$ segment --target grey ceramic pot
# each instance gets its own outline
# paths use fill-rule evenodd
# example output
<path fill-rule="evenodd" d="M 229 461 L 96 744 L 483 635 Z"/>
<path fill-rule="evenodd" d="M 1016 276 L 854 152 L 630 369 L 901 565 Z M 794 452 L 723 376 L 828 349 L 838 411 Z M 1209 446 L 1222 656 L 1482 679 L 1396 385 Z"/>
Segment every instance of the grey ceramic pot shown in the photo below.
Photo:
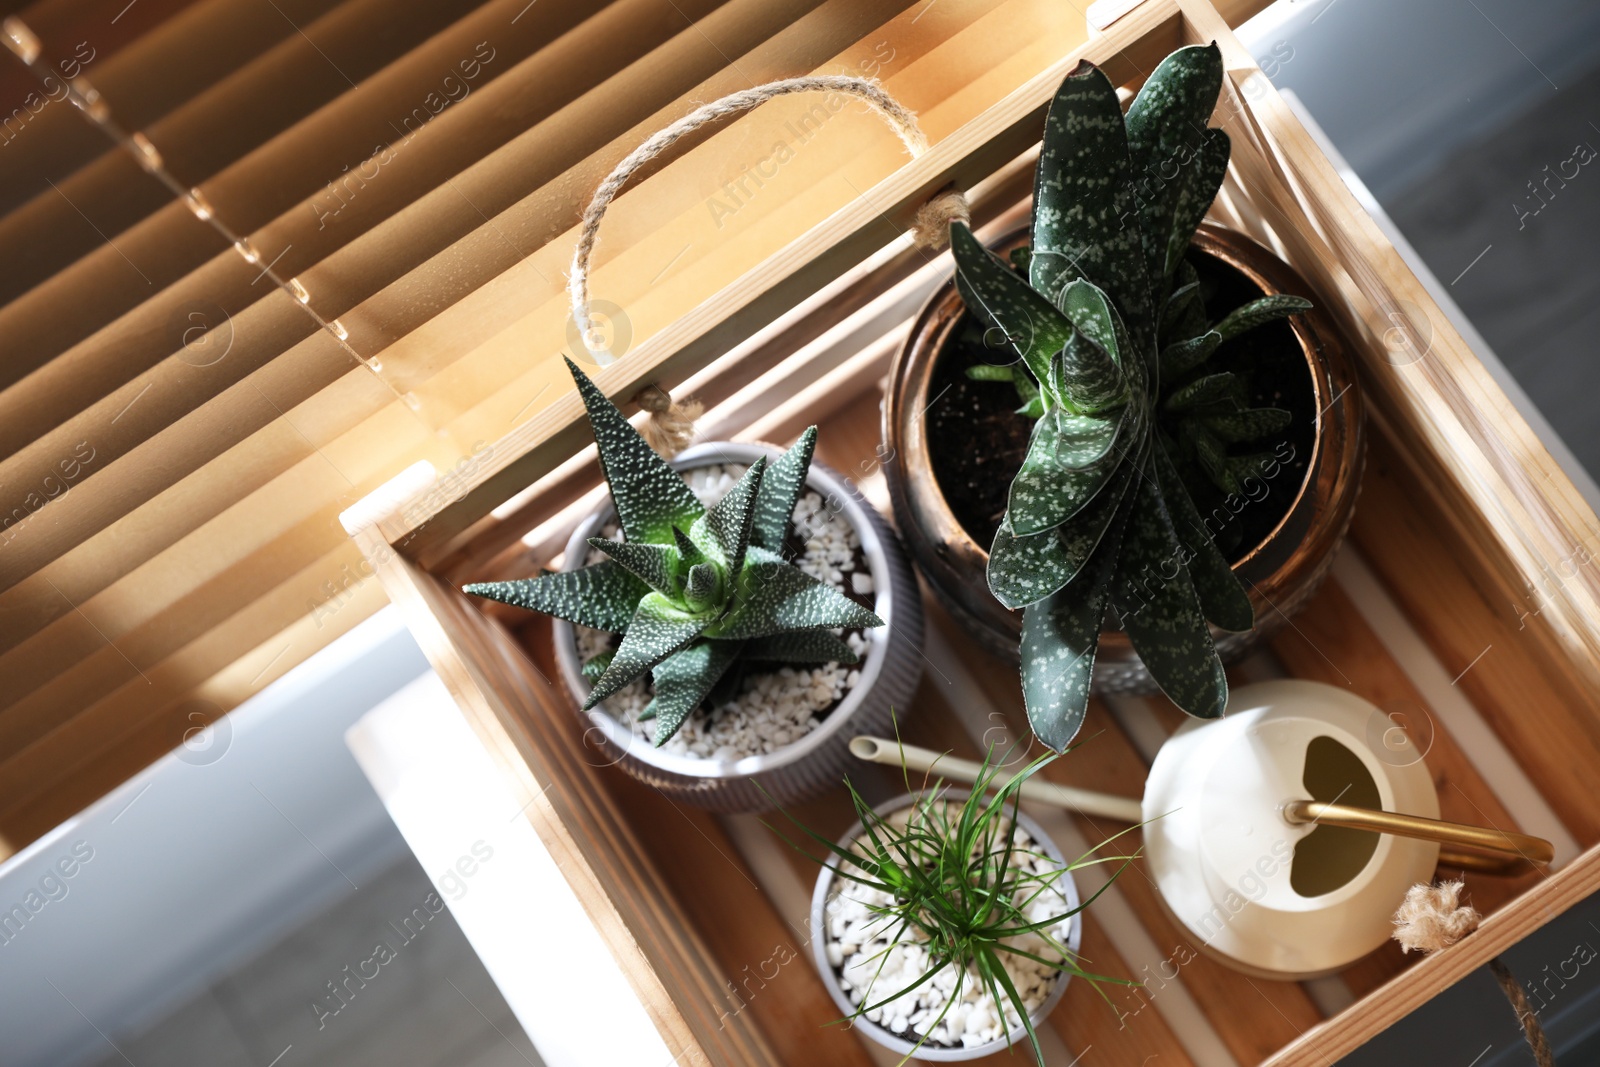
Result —
<path fill-rule="evenodd" d="M 875 586 L 873 609 L 887 625 L 864 632 L 870 644 L 861 664 L 859 682 L 818 727 L 800 740 L 768 754 L 727 761 L 695 758 L 659 750 L 600 707 L 581 713 L 606 760 L 669 795 L 696 806 L 724 812 L 758 811 L 807 799 L 839 785 L 854 760 L 848 753 L 848 742 L 859 733 L 885 735 L 893 730 L 891 712 L 904 718 L 921 675 L 923 622 L 918 583 L 891 528 L 850 483 L 823 465 L 812 462 L 806 485 L 836 507 L 856 531 Z M 713 441 L 687 449 L 671 462 L 678 471 L 730 463 L 749 465 L 762 456 L 775 460 L 783 452 L 765 445 Z M 564 684 L 579 709 L 592 687 L 582 674 L 573 624 L 554 620 L 556 656 Z M 587 540 L 615 517 L 610 501 L 577 527 L 565 550 L 564 570 L 581 566 L 589 549 Z"/>
<path fill-rule="evenodd" d="M 841 986 L 839 975 L 826 956 L 825 908 L 836 880 L 832 869 L 824 868 L 819 874 L 813 894 L 810 917 L 810 938 L 813 958 L 829 993 L 845 1018 L 857 1010 Z M 1012 1046 L 1027 1047 L 1027 1031 L 1020 1025 L 998 1040 L 969 1048 L 954 1048 L 927 1043 L 915 1052 L 917 1061 L 954 1062 L 979 1059 L 1006 1050 L 1008 1039 Z M 870 1039 L 900 1056 L 908 1056 L 917 1044 L 862 1016 L 849 1024 Z M 1019 810 L 1016 824 L 1029 833 L 1041 851 L 1066 867 L 1064 855 L 1034 819 Z M 1051 1014 L 1063 996 L 1071 976 L 1063 971 L 1056 979 L 1053 989 L 1030 1017 L 1036 1028 Z M 1063 869 L 1058 886 L 1070 909 L 1078 909 L 1080 900 L 1071 872 Z M 910 806 L 919 797 L 907 793 L 875 807 L 874 812 L 885 817 Z M 1073 917 L 1066 946 L 1075 954 L 1079 951 L 1082 934 L 1081 914 Z M 838 840 L 839 847 L 848 848 L 864 830 L 859 821 Z M 946 789 L 940 795 L 947 800 L 961 801 L 969 795 L 968 790 Z"/>

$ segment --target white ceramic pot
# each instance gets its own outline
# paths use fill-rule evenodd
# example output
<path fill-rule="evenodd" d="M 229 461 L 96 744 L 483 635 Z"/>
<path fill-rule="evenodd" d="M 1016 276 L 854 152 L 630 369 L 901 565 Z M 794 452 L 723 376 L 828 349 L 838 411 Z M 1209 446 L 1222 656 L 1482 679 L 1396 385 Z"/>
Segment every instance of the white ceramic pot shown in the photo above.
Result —
<path fill-rule="evenodd" d="M 1232 692 L 1223 719 L 1187 721 L 1163 746 L 1149 771 L 1143 800 L 1144 838 L 1148 867 L 1170 911 L 1205 949 L 1239 971 L 1275 979 L 1315 977 L 1337 971 L 1382 945 L 1393 933 L 1392 915 L 1412 885 L 1432 880 L 1439 852 L 1438 843 L 1329 826 L 1290 823 L 1281 812 L 1285 802 L 1306 798 L 1438 819 L 1437 791 L 1421 755 L 1377 707 L 1341 688 L 1287 679 L 1247 686 Z M 1318 792 L 1344 792 L 1338 800 Z"/>
<path fill-rule="evenodd" d="M 856 733 L 893 733 L 892 713 L 904 718 L 921 675 L 923 625 L 919 587 L 892 530 L 850 483 L 818 462 L 811 463 L 806 485 L 842 514 L 856 532 L 874 583 L 872 608 L 886 625 L 865 631 L 869 646 L 859 667 L 859 682 L 821 724 L 797 741 L 771 753 L 732 760 L 701 759 L 658 749 L 601 707 L 580 713 L 591 728 L 587 744 L 597 743 L 604 759 L 668 794 L 700 807 L 731 812 L 762 810 L 807 799 L 840 784 L 853 761 L 847 746 Z M 723 464 L 749 465 L 762 456 L 774 461 L 782 451 L 755 443 L 711 442 L 688 448 L 671 462 L 680 471 Z M 579 709 L 592 687 L 583 676 L 574 627 L 559 618 L 554 623 L 556 656 L 562 679 Z M 587 541 L 615 517 L 610 501 L 578 526 L 566 548 L 563 566 L 567 571 L 582 566 L 589 549 Z"/>
<path fill-rule="evenodd" d="M 824 867 L 815 885 L 810 916 L 810 938 L 813 957 L 829 993 L 845 1017 L 858 1010 L 842 987 L 838 973 L 827 958 L 825 909 L 836 879 L 833 870 Z M 1027 1030 L 1020 1025 L 1000 1039 L 967 1049 L 925 1044 L 915 1052 L 916 1061 L 955 1062 L 983 1058 L 1005 1050 L 1008 1039 L 1012 1047 L 1027 1048 Z M 849 1024 L 877 1043 L 902 1057 L 911 1054 L 917 1044 L 862 1016 Z M 1016 824 L 1031 836 L 1037 848 L 1066 868 L 1067 862 L 1057 846 L 1031 817 L 1019 810 Z M 1063 997 L 1071 975 L 1064 971 L 1059 974 L 1049 995 L 1029 1017 L 1037 1030 Z M 1057 886 L 1069 910 L 1078 908 L 1080 900 L 1071 872 L 1063 868 Z M 876 814 L 886 817 L 909 806 L 919 798 L 907 793 L 874 808 Z M 1081 913 L 1073 915 L 1065 945 L 1076 955 L 1082 938 Z M 839 845 L 847 849 L 864 831 L 859 821 L 839 839 Z M 966 790 L 950 789 L 940 795 L 945 799 L 959 802 L 969 795 Z"/>

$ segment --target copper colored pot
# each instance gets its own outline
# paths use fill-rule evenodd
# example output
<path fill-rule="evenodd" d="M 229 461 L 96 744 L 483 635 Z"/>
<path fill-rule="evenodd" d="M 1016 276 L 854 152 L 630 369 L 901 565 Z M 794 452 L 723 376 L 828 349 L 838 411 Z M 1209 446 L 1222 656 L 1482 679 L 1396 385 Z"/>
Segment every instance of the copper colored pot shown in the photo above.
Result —
<path fill-rule="evenodd" d="M 1311 455 L 1291 503 L 1276 526 L 1232 565 L 1244 582 L 1256 611 L 1256 629 L 1237 634 L 1212 629 L 1222 659 L 1234 661 L 1282 627 L 1318 588 L 1349 528 L 1364 462 L 1364 409 L 1345 341 L 1327 315 L 1315 308 L 1287 320 L 1310 371 L 1316 415 Z M 941 601 L 980 644 L 1012 662 L 1017 662 L 1022 612 L 1007 609 L 990 594 L 985 576 L 989 553 L 967 533 L 950 509 L 932 468 L 925 416 L 937 363 L 966 313 L 952 278 L 930 297 L 893 364 L 883 410 L 884 435 L 891 451 L 887 474 L 897 525 L 918 566 Z M 1291 267 L 1245 236 L 1207 223 L 1195 236 L 1191 248 L 1235 269 L 1265 294 L 1289 293 L 1316 299 L 1307 284 Z M 1101 636 L 1094 677 L 1095 691 L 1152 691 L 1155 685 L 1123 632 L 1109 629 Z M 1025 241 L 1026 233 L 1018 231 L 999 243 L 1002 252 Z"/>

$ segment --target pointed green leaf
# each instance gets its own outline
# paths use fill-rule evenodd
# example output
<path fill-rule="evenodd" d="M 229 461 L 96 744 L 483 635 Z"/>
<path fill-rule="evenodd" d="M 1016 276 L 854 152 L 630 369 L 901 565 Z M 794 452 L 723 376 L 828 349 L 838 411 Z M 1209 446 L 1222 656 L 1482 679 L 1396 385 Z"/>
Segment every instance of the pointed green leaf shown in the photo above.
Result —
<path fill-rule="evenodd" d="M 586 375 L 570 359 L 566 361 L 587 409 L 602 467 L 627 541 L 638 543 L 668 543 L 674 526 L 685 526 L 703 514 L 703 509 L 680 475 L 650 447 L 622 414 Z"/>
<path fill-rule="evenodd" d="M 1225 446 L 1195 418 L 1186 418 L 1180 426 L 1180 440 L 1193 454 L 1196 460 L 1212 482 L 1225 493 L 1239 494 L 1240 487 L 1228 464 L 1228 458 Z"/>
<path fill-rule="evenodd" d="M 699 635 L 706 625 L 705 621 L 677 608 L 658 593 L 649 593 L 639 604 L 620 645 L 606 671 L 596 683 L 584 705 L 586 711 L 624 687 Z"/>
<path fill-rule="evenodd" d="M 1293 417 L 1289 411 L 1277 408 L 1255 408 L 1229 413 L 1203 416 L 1201 421 L 1217 438 L 1225 442 L 1243 442 L 1281 433 L 1291 425 Z"/>
<path fill-rule="evenodd" d="M 659 747 L 666 743 L 703 701 L 740 654 L 741 642 L 700 640 L 670 655 L 655 665 L 652 677 L 655 693 L 650 705 L 657 722 L 654 744 Z"/>
<path fill-rule="evenodd" d="M 598 653 L 583 663 L 580 669 L 582 674 L 591 684 L 604 674 L 614 656 L 614 650 L 609 650 Z"/>
<path fill-rule="evenodd" d="M 713 605 L 717 597 L 722 571 L 716 563 L 704 562 L 689 568 L 683 596 L 684 603 L 691 611 L 698 612 L 704 611 Z"/>
<path fill-rule="evenodd" d="M 1078 579 L 1046 599 L 1024 608 L 1020 649 L 1022 688 L 1029 721 L 1035 736 L 1054 751 L 1065 751 L 1085 719 L 1096 653 L 1116 567 L 1123 522 L 1117 522 Z"/>
<path fill-rule="evenodd" d="M 1178 262 L 1173 277 L 1175 287 L 1164 308 L 1159 329 L 1161 338 L 1171 341 L 1192 339 L 1207 331 L 1204 303 L 1199 288 L 1198 273 L 1186 257 Z"/>
<path fill-rule="evenodd" d="M 1241 306 L 1230 313 L 1214 328 L 1225 340 L 1270 321 L 1283 318 L 1309 309 L 1313 306 L 1311 302 L 1301 297 L 1285 294 L 1277 294 L 1256 299 Z"/>
<path fill-rule="evenodd" d="M 1185 172 L 1203 164 L 1208 121 L 1216 105 L 1223 75 L 1220 50 L 1214 44 L 1183 47 L 1168 55 L 1155 69 L 1128 108 L 1126 130 L 1133 172 L 1132 185 L 1138 206 L 1151 302 L 1160 300 L 1166 291 L 1168 250 L 1180 195 L 1185 183 Z"/>
<path fill-rule="evenodd" d="M 730 639 L 753 638 L 790 631 L 881 626 L 884 622 L 877 615 L 846 597 L 839 591 L 813 578 L 792 565 L 751 559 L 739 579 L 739 590 L 734 605 L 726 615 L 706 630 L 707 637 Z"/>
<path fill-rule="evenodd" d="M 673 598 L 681 595 L 678 552 L 674 546 L 628 542 L 620 542 L 598 536 L 587 539 L 590 545 L 603 551 L 614 561 L 642 580 L 656 591 Z"/>
<path fill-rule="evenodd" d="M 532 579 L 470 584 L 463 587 L 466 593 L 563 619 L 594 629 L 617 633 L 625 632 L 639 603 L 651 591 L 648 585 L 612 560 L 607 560 L 576 570 L 559 572 Z"/>
<path fill-rule="evenodd" d="M 1085 61 L 1066 77 L 1049 107 L 1037 169 L 1029 275 L 1033 288 L 1055 299 L 1073 279 L 1086 278 L 1106 293 L 1118 306 L 1140 352 L 1153 347 L 1155 338 L 1147 336 L 1150 318 L 1149 283 L 1139 231 L 1127 132 L 1115 88 L 1101 70 Z"/>
<path fill-rule="evenodd" d="M 672 529 L 672 537 L 679 554 L 680 568 L 684 570 L 706 560 L 705 554 L 686 532 L 675 525 Z"/>
<path fill-rule="evenodd" d="M 1172 382 L 1204 363 L 1216 349 L 1222 339 L 1220 334 L 1214 331 L 1207 331 L 1200 336 L 1168 345 L 1160 355 L 1160 377 L 1163 382 Z"/>
<path fill-rule="evenodd" d="M 736 575 L 742 567 L 750 540 L 755 504 L 766 468 L 766 457 L 760 457 L 748 468 L 743 476 L 691 527 L 691 539 L 701 543 L 704 539 L 696 536 L 696 528 L 700 526 L 715 546 L 728 573 Z"/>
<path fill-rule="evenodd" d="M 1194 162 L 1185 168 L 1173 210 L 1171 229 L 1167 236 L 1163 277 L 1172 277 L 1224 181 L 1231 150 L 1231 143 L 1225 129 L 1213 128 L 1205 131 Z"/>
<path fill-rule="evenodd" d="M 1186 551 L 1188 571 L 1205 617 L 1219 628 L 1232 632 L 1244 632 L 1254 628 L 1254 610 L 1248 595 L 1214 540 L 1171 460 L 1158 444 L 1153 450 L 1154 467 L 1175 533 Z"/>
<path fill-rule="evenodd" d="M 1117 444 L 1118 428 L 1135 421 L 1125 408 L 1118 418 L 1067 415 L 1059 411 L 1047 412 L 1035 426 L 1029 452 L 1009 489 L 1007 517 L 1016 536 L 1026 536 L 1059 526 L 1088 503 L 1100 491 L 1117 466 L 1127 446 Z"/>
<path fill-rule="evenodd" d="M 746 642 L 744 654 L 745 658 L 752 661 L 780 663 L 827 663 L 856 664 L 860 658 L 847 643 L 825 629 L 777 634 L 756 638 Z"/>
<path fill-rule="evenodd" d="M 956 222 L 951 228 L 951 247 L 958 271 L 969 290 L 1001 328 L 1036 380 L 1041 383 L 1049 383 L 1050 357 L 1069 341 L 1073 326 L 1052 303 L 981 244 L 965 225 Z"/>
<path fill-rule="evenodd" d="M 775 551 L 781 551 L 796 506 L 804 490 L 817 439 L 817 428 L 813 426 L 808 428 L 785 454 L 769 466 L 763 476 L 756 500 L 750 536 L 750 543 Z"/>
<path fill-rule="evenodd" d="M 1178 389 L 1168 396 L 1162 405 L 1167 411 L 1180 412 L 1215 402 L 1234 395 L 1237 379 L 1232 372 L 1221 372 L 1198 379 Z"/>
<path fill-rule="evenodd" d="M 1190 715 L 1213 718 L 1221 715 L 1227 699 L 1227 682 L 1184 558 L 1186 551 L 1180 546 L 1165 505 L 1153 479 L 1142 477 L 1134 490 L 1134 503 L 1128 521 L 1112 597 L 1123 627 L 1154 680 L 1173 702 Z"/>

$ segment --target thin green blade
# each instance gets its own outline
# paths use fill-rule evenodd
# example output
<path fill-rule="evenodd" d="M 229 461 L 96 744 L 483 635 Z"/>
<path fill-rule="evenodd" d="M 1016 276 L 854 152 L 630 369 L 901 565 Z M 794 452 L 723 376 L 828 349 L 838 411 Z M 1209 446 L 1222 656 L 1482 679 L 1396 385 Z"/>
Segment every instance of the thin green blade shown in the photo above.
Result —
<path fill-rule="evenodd" d="M 967 289 L 981 304 L 987 313 L 1004 331 L 1008 340 L 1022 358 L 1037 382 L 1046 386 L 1050 381 L 1050 360 L 1071 338 L 1072 326 L 1054 304 L 982 245 L 965 225 L 958 223 L 951 226 L 951 247 L 958 271 Z"/>
<path fill-rule="evenodd" d="M 721 553 L 728 573 L 735 576 L 742 567 L 750 541 L 755 504 L 766 468 L 766 457 L 760 457 L 747 469 L 745 473 L 706 513 L 696 524 L 704 523 L 704 529 Z M 691 527 L 691 540 L 696 531 Z"/>
<path fill-rule="evenodd" d="M 1213 328 L 1226 340 L 1262 324 L 1308 310 L 1313 306 L 1309 300 L 1289 294 L 1276 294 L 1250 301 L 1231 312 Z"/>
<path fill-rule="evenodd" d="M 1171 229 L 1167 236 L 1163 277 L 1172 277 L 1224 181 L 1231 152 L 1231 142 L 1224 129 L 1214 128 L 1205 131 L 1193 164 L 1185 168 L 1173 210 Z"/>

